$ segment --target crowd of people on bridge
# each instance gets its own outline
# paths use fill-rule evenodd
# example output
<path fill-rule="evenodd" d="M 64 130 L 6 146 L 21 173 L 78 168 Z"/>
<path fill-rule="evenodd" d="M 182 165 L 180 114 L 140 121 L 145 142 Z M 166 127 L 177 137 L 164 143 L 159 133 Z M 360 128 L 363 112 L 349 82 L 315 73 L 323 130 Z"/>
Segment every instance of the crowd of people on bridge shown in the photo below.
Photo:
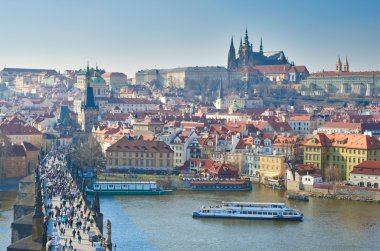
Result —
<path fill-rule="evenodd" d="M 44 204 L 49 223 L 48 228 L 49 240 L 47 244 L 50 250 L 67 250 L 71 251 L 75 250 L 73 243 L 74 240 L 80 245 L 84 235 L 93 242 L 94 240 L 101 239 L 101 235 L 93 237 L 94 232 L 89 231 L 94 224 L 94 220 L 89 209 L 86 205 L 82 197 L 74 180 L 65 165 L 64 154 L 64 150 L 58 151 L 58 150 L 48 155 L 40 167 L 44 197 Z"/>

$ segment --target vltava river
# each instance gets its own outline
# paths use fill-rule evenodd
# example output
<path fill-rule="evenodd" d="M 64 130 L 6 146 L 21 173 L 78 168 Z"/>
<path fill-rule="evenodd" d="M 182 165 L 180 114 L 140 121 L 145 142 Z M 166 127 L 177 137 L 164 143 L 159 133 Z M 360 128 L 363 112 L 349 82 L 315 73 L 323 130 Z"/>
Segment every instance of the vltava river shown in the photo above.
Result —
<path fill-rule="evenodd" d="M 13 220 L 13 205 L 16 199 L 17 192 L 15 191 L 0 191 L 0 250 L 6 250 L 6 248 L 11 242 L 11 223 Z"/>
<path fill-rule="evenodd" d="M 380 250 L 380 205 L 360 202 L 313 199 L 309 202 L 287 201 L 283 192 L 269 189 L 255 185 L 252 193 L 230 193 L 177 191 L 171 195 L 157 196 L 123 196 L 101 197 L 101 210 L 104 215 L 104 221 L 110 219 L 112 223 L 112 240 L 117 246 L 116 250 L 178 250 L 182 251 L 211 250 Z M 201 206 L 223 201 L 231 201 L 285 202 L 288 206 L 300 209 L 305 216 L 304 222 L 286 222 L 220 219 L 193 219 L 190 214 Z M 15 192 L 0 192 L 0 250 L 4 250 L 10 244 L 10 224 L 13 217 L 12 206 L 15 196 Z M 104 223 L 104 233 L 106 228 Z"/>
<path fill-rule="evenodd" d="M 380 250 L 380 205 L 360 202 L 313 199 L 309 202 L 293 201 L 286 200 L 283 192 L 254 185 L 254 190 L 250 193 L 193 192 L 177 191 L 171 195 L 157 196 L 118 196 L 101 198 L 101 209 L 104 214 L 104 220 L 110 219 L 112 223 L 112 240 L 117 246 L 117 250 L 230 250 Z M 201 206 L 221 202 L 221 200 L 228 201 L 284 202 L 289 206 L 300 210 L 305 214 L 304 222 L 288 222 L 218 219 L 195 219 L 191 217 L 192 211 L 197 209 Z"/>

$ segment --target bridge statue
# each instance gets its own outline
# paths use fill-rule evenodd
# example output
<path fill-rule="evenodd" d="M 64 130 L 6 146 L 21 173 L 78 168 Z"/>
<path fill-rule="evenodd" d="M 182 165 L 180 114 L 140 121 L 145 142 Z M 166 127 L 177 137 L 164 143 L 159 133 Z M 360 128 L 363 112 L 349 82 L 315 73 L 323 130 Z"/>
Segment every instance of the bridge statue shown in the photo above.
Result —
<path fill-rule="evenodd" d="M 112 231 L 111 233 L 111 223 L 109 219 L 107 221 L 107 230 L 106 243 L 105 241 L 106 247 L 109 249 L 107 250 L 112 250 L 112 246 L 111 235 Z"/>

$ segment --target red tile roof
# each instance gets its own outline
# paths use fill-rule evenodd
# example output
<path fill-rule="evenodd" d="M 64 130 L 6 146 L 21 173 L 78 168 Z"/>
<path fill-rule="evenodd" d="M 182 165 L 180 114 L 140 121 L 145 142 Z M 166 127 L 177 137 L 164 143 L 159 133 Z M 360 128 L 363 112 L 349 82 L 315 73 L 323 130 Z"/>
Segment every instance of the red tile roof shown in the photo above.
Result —
<path fill-rule="evenodd" d="M 369 160 L 371 161 L 365 161 L 355 166 L 354 167 L 353 171 L 351 171 L 351 174 L 359 174 L 372 175 L 376 175 L 380 176 L 380 161 L 373 161 Z"/>
<path fill-rule="evenodd" d="M 305 146 L 316 146 L 329 147 L 333 146 L 334 147 L 338 147 L 356 149 L 380 149 L 380 139 L 366 135 L 360 134 L 331 134 L 319 133 L 306 141 Z"/>
<path fill-rule="evenodd" d="M 108 148 L 107 148 L 106 152 L 133 152 L 154 153 L 173 153 L 173 150 L 166 144 L 162 141 L 157 141 L 135 140 L 129 140 L 128 138 L 124 137 L 123 137 L 115 143 Z"/>
<path fill-rule="evenodd" d="M 284 74 L 288 72 L 291 67 L 291 65 L 289 64 L 284 64 L 282 65 L 265 65 L 255 66 L 255 69 L 259 70 L 262 74 Z"/>
<path fill-rule="evenodd" d="M 9 121 L 4 121 L 4 122 L 0 124 L 0 131 L 5 134 L 8 135 L 41 135 L 42 133 L 34 127 L 25 123 L 25 122 L 15 117 L 16 118 L 13 118 Z"/>

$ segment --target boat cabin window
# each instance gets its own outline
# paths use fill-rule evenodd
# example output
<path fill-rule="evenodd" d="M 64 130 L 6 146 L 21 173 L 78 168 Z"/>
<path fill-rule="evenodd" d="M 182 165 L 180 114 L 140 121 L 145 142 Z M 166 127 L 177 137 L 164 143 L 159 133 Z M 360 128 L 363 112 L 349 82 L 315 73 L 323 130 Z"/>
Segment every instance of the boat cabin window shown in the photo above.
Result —
<path fill-rule="evenodd" d="M 263 212 L 263 215 L 267 215 L 268 213 L 267 212 Z"/>
<path fill-rule="evenodd" d="M 94 189 L 100 189 L 100 185 L 98 184 L 94 184 Z"/>
<path fill-rule="evenodd" d="M 262 212 L 258 212 L 258 215 L 262 215 L 263 213 Z"/>
<path fill-rule="evenodd" d="M 272 214 L 277 216 L 278 214 L 275 212 Z"/>

